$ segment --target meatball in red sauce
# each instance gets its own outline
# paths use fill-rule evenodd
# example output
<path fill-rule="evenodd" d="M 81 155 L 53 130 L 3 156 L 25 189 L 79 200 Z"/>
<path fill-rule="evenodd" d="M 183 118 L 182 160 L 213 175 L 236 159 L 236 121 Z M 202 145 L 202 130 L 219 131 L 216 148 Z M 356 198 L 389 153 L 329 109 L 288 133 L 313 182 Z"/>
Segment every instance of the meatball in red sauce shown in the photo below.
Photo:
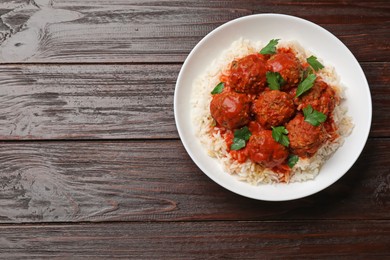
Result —
<path fill-rule="evenodd" d="M 272 136 L 272 130 L 262 130 L 252 134 L 247 144 L 247 150 L 249 157 L 253 162 L 261 164 L 266 167 L 272 168 L 276 166 L 280 165 L 285 162 L 285 161 L 288 156 L 288 149 L 274 140 Z"/>
<path fill-rule="evenodd" d="M 298 106 L 296 109 L 301 110 L 309 105 L 311 105 L 314 109 L 327 115 L 332 112 L 337 102 L 335 96 L 335 91 L 326 83 L 320 79 L 317 79 L 314 84 L 312 88 L 307 92 L 303 94 L 299 97 L 294 99 L 294 103 Z"/>
<path fill-rule="evenodd" d="M 266 62 L 263 55 L 259 54 L 252 54 L 244 57 L 240 59 L 233 61 L 227 75 L 222 75 L 221 80 L 223 82 L 225 82 L 226 86 L 231 87 L 234 91 L 242 93 L 255 94 L 259 93 L 265 88 L 266 84 L 266 75 L 267 69 Z"/>
<path fill-rule="evenodd" d="M 326 136 L 325 130 L 322 125 L 318 126 L 314 126 L 309 123 L 304 121 L 304 116 L 301 114 L 297 114 L 292 120 L 287 123 L 286 128 L 288 131 L 288 135 L 290 142 L 290 148 L 293 153 L 301 157 L 309 157 L 313 155 L 320 147 L 324 143 Z"/>
<path fill-rule="evenodd" d="M 245 125 L 249 122 L 250 118 L 250 107 L 251 105 L 249 95 L 237 93 L 233 91 L 226 91 L 219 94 L 214 95 L 210 104 L 210 110 L 211 114 L 214 119 L 219 125 L 224 127 L 230 129 L 238 128 Z"/>
<path fill-rule="evenodd" d="M 281 86 L 281 90 L 286 90 L 297 86 L 301 79 L 301 75 L 302 67 L 299 60 L 297 59 L 293 53 L 287 52 L 282 52 L 274 55 L 267 61 L 267 65 L 269 65 L 273 72 L 278 72 L 282 77 L 285 81 L 285 85 Z"/>
<path fill-rule="evenodd" d="M 276 126 L 281 125 L 288 121 L 292 117 L 295 112 L 295 106 L 289 94 L 278 90 L 264 91 L 253 104 L 252 109 L 256 116 L 256 120 L 264 127 L 268 129 L 272 126 Z"/>

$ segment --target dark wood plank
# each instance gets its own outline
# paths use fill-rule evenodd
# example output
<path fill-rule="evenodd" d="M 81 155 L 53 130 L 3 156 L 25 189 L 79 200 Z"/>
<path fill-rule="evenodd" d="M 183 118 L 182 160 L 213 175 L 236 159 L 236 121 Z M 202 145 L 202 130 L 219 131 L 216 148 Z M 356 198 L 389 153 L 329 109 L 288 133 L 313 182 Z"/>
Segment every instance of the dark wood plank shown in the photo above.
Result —
<path fill-rule="evenodd" d="M 306 0 L 297 2 L 268 0 L 259 2 L 251 0 L 241 1 L 130 1 L 114 0 L 109 2 L 94 0 L 80 2 L 65 0 L 60 2 L 41 0 L 39 5 L 29 0 L 12 1 L 6 0 L 0 14 L 0 63 L 31 62 L 77 62 L 182 62 L 198 41 L 216 27 L 232 19 L 255 13 L 282 13 L 298 16 L 320 24 L 344 41 L 360 61 L 390 61 L 390 47 L 388 42 L 390 23 L 389 6 L 387 1 L 318 1 L 314 2 Z"/>
<path fill-rule="evenodd" d="M 0 61 L 13 62 L 95 62 L 100 61 L 109 62 L 182 61 L 196 42 L 207 33 L 223 22 L 252 13 L 248 10 L 223 8 L 219 9 L 209 8 L 182 8 L 183 5 L 172 7 L 154 3 L 116 0 L 108 2 L 104 1 L 86 1 L 82 3 L 70 0 L 59 3 L 50 0 L 51 8 L 40 8 L 34 5 L 32 1 L 26 1 L 23 7 L 16 6 L 8 13 L 4 15 L 3 22 L 12 31 L 0 47 Z M 23 31 L 15 28 L 23 27 Z M 20 13 L 26 14 L 20 18 Z"/>
<path fill-rule="evenodd" d="M 173 97 L 175 82 L 181 66 L 177 65 L 151 65 L 68 65 L 64 66 L 50 65 L 6 65 L 0 66 L 0 140 L 75 139 L 98 139 L 143 138 L 177 138 L 173 112 Z M 363 63 L 363 68 L 367 76 L 372 94 L 374 110 L 371 136 L 390 137 L 390 78 L 387 73 L 389 67 L 389 63 Z"/>
<path fill-rule="evenodd" d="M 173 113 L 173 95 L 176 78 L 180 68 L 180 65 L 140 65 L 128 66 L 124 65 L 78 66 L 1 66 L 0 71 L 0 139 L 44 139 L 97 138 L 168 138 L 177 137 Z"/>
<path fill-rule="evenodd" d="M 122 221 L 171 220 L 258 220 L 335 219 L 361 220 L 368 219 L 390 219 L 390 174 L 388 163 L 390 156 L 390 139 L 370 139 L 358 161 L 346 175 L 334 185 L 315 195 L 295 201 L 275 203 L 252 200 L 234 194 L 220 187 L 203 174 L 192 162 L 179 141 L 80 142 L 4 142 L 0 144 L 0 222 L 5 223 L 38 222 Z"/>
<path fill-rule="evenodd" d="M 206 259 L 212 258 L 255 259 L 272 259 L 276 258 L 291 259 L 312 258 L 343 259 L 356 259 L 357 256 L 364 259 L 385 259 L 390 256 L 390 221 L 384 221 L 295 221 L 283 221 L 281 222 L 201 222 L 155 223 L 130 223 L 83 225 L 1 226 L 0 255 L 3 259 L 15 258 L 41 259 L 46 258 L 82 258 L 105 259 L 114 257 L 121 257 L 139 259 Z"/>
<path fill-rule="evenodd" d="M 390 77 L 389 73 L 390 69 L 390 63 L 374 63 L 367 66 L 364 64 L 362 66 L 367 78 L 370 88 L 372 99 L 373 112 L 372 119 L 372 123 L 370 135 L 373 136 L 383 136 L 389 137 L 390 131 Z"/>

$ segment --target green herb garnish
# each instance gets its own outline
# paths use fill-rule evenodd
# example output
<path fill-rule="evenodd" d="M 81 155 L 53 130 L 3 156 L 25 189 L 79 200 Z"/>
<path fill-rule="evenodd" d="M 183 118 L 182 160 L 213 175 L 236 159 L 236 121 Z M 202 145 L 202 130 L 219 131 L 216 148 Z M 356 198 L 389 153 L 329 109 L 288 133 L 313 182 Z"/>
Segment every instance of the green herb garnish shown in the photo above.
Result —
<path fill-rule="evenodd" d="M 279 39 L 272 39 L 265 47 L 261 49 L 259 53 L 262 54 L 275 54 L 276 52 L 276 46 L 278 43 Z"/>
<path fill-rule="evenodd" d="M 312 55 L 313 56 L 311 56 L 305 60 L 307 60 L 307 61 L 314 70 L 317 71 L 325 67 L 317 60 L 317 57 L 316 57 Z"/>
<path fill-rule="evenodd" d="M 212 95 L 221 93 L 223 91 L 224 87 L 224 83 L 222 82 L 220 82 L 220 83 L 216 85 L 216 86 L 211 92 Z"/>
<path fill-rule="evenodd" d="M 279 126 L 277 127 L 272 127 L 272 136 L 275 141 L 283 145 L 284 146 L 288 147 L 290 142 L 288 136 L 287 137 L 288 131 L 284 126 Z"/>
<path fill-rule="evenodd" d="M 313 109 L 311 105 L 309 105 L 305 108 L 303 108 L 304 120 L 314 126 L 319 126 L 321 122 L 322 123 L 325 122 L 327 118 L 327 116 L 321 112 L 317 111 L 318 110 Z"/>
<path fill-rule="evenodd" d="M 233 141 L 233 143 L 230 148 L 232 150 L 239 150 L 245 147 L 246 145 L 246 141 L 242 139 L 238 138 L 234 138 Z"/>
<path fill-rule="evenodd" d="M 268 85 L 271 90 L 279 90 L 281 85 L 284 85 L 285 81 L 282 76 L 281 76 L 279 72 L 272 72 L 268 71 L 270 72 L 266 72 L 266 77 Z"/>
<path fill-rule="evenodd" d="M 234 136 L 233 143 L 230 148 L 232 150 L 239 150 L 245 147 L 246 145 L 246 143 L 249 139 L 251 135 L 252 135 L 247 126 L 245 126 L 240 129 L 234 131 Z"/>
<path fill-rule="evenodd" d="M 310 74 L 314 74 L 314 73 L 313 69 L 309 66 L 304 70 L 302 72 L 301 81 L 302 83 L 303 79 L 307 78 Z"/>
<path fill-rule="evenodd" d="M 304 93 L 312 88 L 316 79 L 316 75 L 315 74 L 311 74 L 307 76 L 298 86 L 296 94 L 296 97 L 298 97 Z"/>
<path fill-rule="evenodd" d="M 294 168 L 292 167 L 298 162 L 299 158 L 297 155 L 290 155 L 288 158 L 288 160 L 287 164 L 290 168 Z"/>

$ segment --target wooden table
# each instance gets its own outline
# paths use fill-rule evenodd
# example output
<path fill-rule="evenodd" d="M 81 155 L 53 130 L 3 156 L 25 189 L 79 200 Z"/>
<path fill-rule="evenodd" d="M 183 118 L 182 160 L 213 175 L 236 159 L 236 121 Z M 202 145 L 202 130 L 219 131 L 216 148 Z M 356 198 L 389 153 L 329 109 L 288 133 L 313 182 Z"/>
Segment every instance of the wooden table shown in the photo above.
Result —
<path fill-rule="evenodd" d="M 104 258 L 119 257 L 140 259 L 269 258 L 339 258 L 384 259 L 390 256 L 390 40 L 390 5 L 388 0 L 364 1 L 298 1 L 226 1 L 88 0 L 1 0 L 0 8 L 0 258 Z M 358 161 L 346 175 L 334 185 L 315 195 L 294 201 L 273 203 L 253 200 L 236 195 L 217 185 L 199 170 L 186 153 L 176 131 L 173 110 L 173 94 L 178 73 L 185 58 L 199 40 L 216 27 L 232 19 L 256 13 L 282 13 L 298 16 L 319 24 L 340 38 L 356 56 L 368 78 L 373 102 L 373 122 L 368 142 Z"/>

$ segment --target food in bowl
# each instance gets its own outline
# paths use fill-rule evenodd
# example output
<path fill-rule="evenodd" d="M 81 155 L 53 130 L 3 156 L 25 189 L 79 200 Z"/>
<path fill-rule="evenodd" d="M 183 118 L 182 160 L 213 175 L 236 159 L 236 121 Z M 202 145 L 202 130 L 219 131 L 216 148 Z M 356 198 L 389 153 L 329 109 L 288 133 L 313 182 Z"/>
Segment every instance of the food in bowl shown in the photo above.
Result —
<path fill-rule="evenodd" d="M 265 183 L 296 182 L 314 179 L 327 159 L 343 144 L 344 138 L 350 134 L 353 128 L 352 120 L 347 113 L 347 108 L 343 105 L 344 89 L 334 69 L 294 41 L 282 41 L 274 38 L 267 44 L 239 38 L 193 82 L 191 101 L 192 120 L 196 134 L 210 156 L 216 158 L 228 173 L 235 175 L 240 179 L 254 184 Z"/>

